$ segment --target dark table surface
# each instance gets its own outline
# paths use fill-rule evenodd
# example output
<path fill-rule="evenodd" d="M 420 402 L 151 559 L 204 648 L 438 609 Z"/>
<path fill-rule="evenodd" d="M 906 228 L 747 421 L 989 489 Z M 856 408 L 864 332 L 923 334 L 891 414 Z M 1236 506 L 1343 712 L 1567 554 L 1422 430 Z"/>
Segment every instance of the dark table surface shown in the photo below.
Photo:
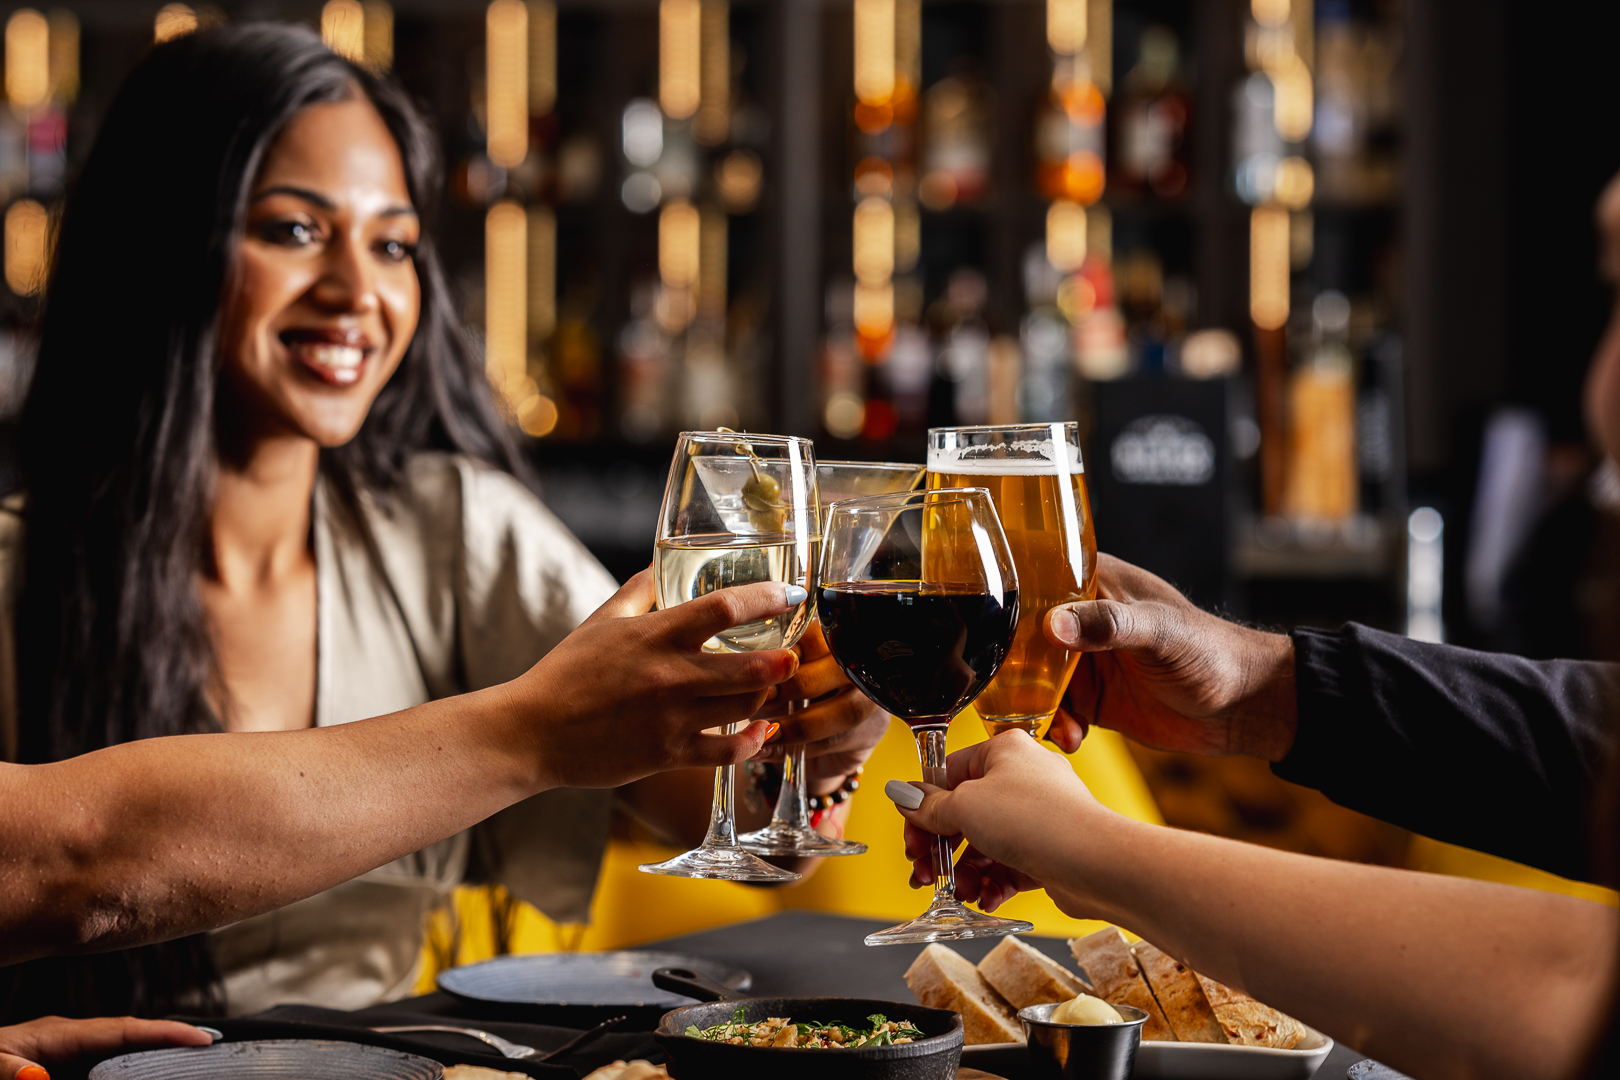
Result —
<path fill-rule="evenodd" d="M 867 947 L 864 936 L 888 923 L 811 911 L 787 911 L 768 917 L 650 943 L 646 947 L 715 959 L 744 968 L 753 974 L 753 996 L 850 996 L 905 1001 L 915 1000 L 904 983 L 904 973 L 920 950 L 911 946 Z M 1342 1080 L 1351 1066 L 1366 1056 L 1337 1043 L 1312 1080 Z M 1025 935 L 1021 939 L 1068 967 L 1074 967 L 1065 939 Z M 975 964 L 996 944 L 997 938 L 949 943 Z M 997 1067 L 1010 1080 L 1020 1080 L 1004 1068 Z"/>

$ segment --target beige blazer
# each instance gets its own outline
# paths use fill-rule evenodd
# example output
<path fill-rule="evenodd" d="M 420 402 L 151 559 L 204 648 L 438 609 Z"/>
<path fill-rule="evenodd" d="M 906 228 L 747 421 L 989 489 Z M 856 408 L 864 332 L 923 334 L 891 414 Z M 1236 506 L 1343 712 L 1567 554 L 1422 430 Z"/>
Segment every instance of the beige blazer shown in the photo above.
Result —
<path fill-rule="evenodd" d="M 315 490 L 313 524 L 317 577 L 317 727 L 341 724 L 496 684 L 523 673 L 615 591 L 613 579 L 546 508 L 514 478 L 456 455 L 424 452 L 412 458 L 403 488 L 383 505 L 367 498 L 357 516 L 344 511 L 323 484 Z M 470 864 L 558 922 L 586 922 L 609 829 L 613 792 L 560 788 L 514 806 L 472 829 L 308 899 L 213 932 L 231 1014 L 255 1012 L 285 1002 L 357 1008 L 408 995 L 420 970 L 425 919 L 467 875 Z M 0 725 L 9 757 L 16 747 L 15 671 L 11 618 L 18 586 L 21 522 L 14 503 L 0 518 L 0 600 L 8 617 L 0 620 Z"/>

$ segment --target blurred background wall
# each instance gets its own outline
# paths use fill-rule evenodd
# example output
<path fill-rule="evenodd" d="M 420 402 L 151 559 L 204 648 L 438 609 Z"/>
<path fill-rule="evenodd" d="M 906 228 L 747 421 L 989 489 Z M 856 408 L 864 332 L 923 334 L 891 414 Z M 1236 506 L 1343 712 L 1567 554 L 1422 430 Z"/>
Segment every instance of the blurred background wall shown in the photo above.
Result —
<path fill-rule="evenodd" d="M 0 288 L 0 486 L 15 482 L 4 442 L 26 389 L 53 225 L 116 86 L 154 40 L 226 20 L 292 19 L 320 28 L 333 47 L 397 76 L 440 130 L 448 171 L 439 231 L 461 312 L 485 347 L 494 393 L 526 440 L 550 505 L 621 578 L 645 565 L 674 432 L 721 425 L 813 435 L 822 457 L 919 460 L 930 424 L 1079 420 L 1101 546 L 1167 576 L 1200 602 L 1269 626 L 1369 624 L 1422 637 L 1542 655 L 1615 656 L 1620 616 L 1612 551 L 1620 481 L 1597 462 L 1581 426 L 1579 386 L 1611 301 L 1597 275 L 1592 203 L 1620 163 L 1613 5 L 1565 9 L 1515 0 L 244 0 L 190 5 L 122 0 L 71 0 L 53 5 L 2 4 L 6 105 L 0 112 L 5 287 Z M 497 932 L 470 931 L 492 898 L 465 896 L 458 938 L 442 924 L 436 963 L 494 948 L 616 944 L 796 902 L 889 916 L 908 911 L 889 813 L 864 795 L 851 828 L 876 853 L 829 870 L 797 892 L 662 893 L 629 870 L 651 839 L 622 830 L 595 929 L 549 927 L 493 898 Z M 1183 759 L 1104 740 L 1076 765 L 1127 812 L 1307 852 L 1444 867 L 1434 849 L 1284 785 L 1254 763 Z M 108 250 L 134 267 L 162 229 L 131 208 L 130 228 Z M 873 762 L 875 775 L 910 775 L 909 747 L 893 739 Z M 1046 907 L 1043 927 L 1072 929 Z"/>

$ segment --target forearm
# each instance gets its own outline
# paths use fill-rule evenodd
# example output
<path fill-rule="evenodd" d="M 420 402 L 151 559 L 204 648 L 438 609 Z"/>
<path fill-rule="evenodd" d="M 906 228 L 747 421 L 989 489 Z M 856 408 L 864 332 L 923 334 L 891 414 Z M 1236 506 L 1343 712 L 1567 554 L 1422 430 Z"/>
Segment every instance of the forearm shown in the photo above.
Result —
<path fill-rule="evenodd" d="M 103 950 L 207 929 L 298 900 L 452 834 L 542 787 L 533 746 L 500 687 L 337 728 L 296 732 L 185 736 L 132 742 L 56 764 L 10 768 L 6 780 L 10 817 L 0 857 L 0 964 L 53 952 Z"/>
<path fill-rule="evenodd" d="M 1339 803 L 1434 838 L 1478 848 L 1570 877 L 1589 878 L 1586 811 L 1613 744 L 1615 715 L 1620 703 L 1620 667 L 1571 661 L 1540 661 L 1417 642 L 1350 623 L 1338 632 L 1297 630 L 1299 726 L 1291 749 L 1274 770 L 1285 779 L 1319 789 Z"/>
<path fill-rule="evenodd" d="M 1200 971 L 1254 995 L 1406 1072 L 1429 1077 L 1558 1077 L 1570 1073 L 1607 1000 L 1617 947 L 1617 912 L 1606 906 L 1525 889 L 1299 856 L 1197 834 L 1120 821 L 1068 837 L 1048 887 L 1065 905 L 1101 915 L 1147 938 Z"/>

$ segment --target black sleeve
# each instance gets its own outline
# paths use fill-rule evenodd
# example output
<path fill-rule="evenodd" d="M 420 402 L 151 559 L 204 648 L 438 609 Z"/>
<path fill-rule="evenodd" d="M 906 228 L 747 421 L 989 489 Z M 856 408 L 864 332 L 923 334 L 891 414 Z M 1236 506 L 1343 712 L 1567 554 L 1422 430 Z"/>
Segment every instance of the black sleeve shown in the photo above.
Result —
<path fill-rule="evenodd" d="M 1540 661 L 1414 641 L 1352 623 L 1336 632 L 1301 629 L 1294 632 L 1299 720 L 1293 749 L 1273 769 L 1281 778 L 1320 790 L 1337 803 L 1436 839 L 1483 851 L 1572 878 L 1590 878 L 1589 807 L 1605 769 L 1620 696 L 1620 666 L 1568 660 Z"/>

